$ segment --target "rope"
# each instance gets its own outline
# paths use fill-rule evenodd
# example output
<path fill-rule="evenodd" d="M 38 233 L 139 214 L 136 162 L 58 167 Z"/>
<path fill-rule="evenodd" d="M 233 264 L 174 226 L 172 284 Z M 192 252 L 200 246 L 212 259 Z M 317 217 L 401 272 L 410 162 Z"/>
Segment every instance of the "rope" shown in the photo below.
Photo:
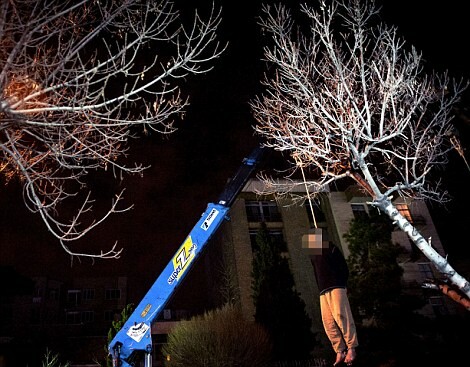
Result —
<path fill-rule="evenodd" d="M 301 170 L 304 184 L 306 191 L 310 209 L 314 224 L 314 228 L 317 228 L 317 224 L 316 219 L 314 213 L 312 202 L 308 188 L 307 183 L 304 172 L 303 167 L 299 159 L 297 154 L 295 154 L 293 155 L 296 162 L 297 166 L 299 166 Z"/>

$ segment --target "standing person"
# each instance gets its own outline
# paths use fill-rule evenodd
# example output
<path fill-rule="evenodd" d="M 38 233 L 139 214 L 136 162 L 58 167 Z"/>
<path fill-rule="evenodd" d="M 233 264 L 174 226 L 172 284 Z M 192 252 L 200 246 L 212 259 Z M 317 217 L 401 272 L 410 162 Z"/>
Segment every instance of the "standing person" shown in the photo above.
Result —
<path fill-rule="evenodd" d="M 325 241 L 321 234 L 307 235 L 307 246 L 310 251 L 310 257 L 314 270 L 315 276 L 320 292 L 320 306 L 323 325 L 328 338 L 329 339 L 336 354 L 336 359 L 333 365 L 336 366 L 343 362 L 350 366 L 356 357 L 356 353 L 355 349 L 358 345 L 358 341 L 355 324 L 347 295 L 347 283 L 349 272 L 345 259 L 339 248 L 329 241 Z"/>

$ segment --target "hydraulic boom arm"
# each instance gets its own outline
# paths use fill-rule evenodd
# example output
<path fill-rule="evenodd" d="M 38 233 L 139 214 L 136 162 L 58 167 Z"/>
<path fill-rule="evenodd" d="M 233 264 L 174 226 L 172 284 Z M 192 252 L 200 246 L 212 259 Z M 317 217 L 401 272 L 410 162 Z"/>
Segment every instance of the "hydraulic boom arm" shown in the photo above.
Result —
<path fill-rule="evenodd" d="M 160 314 L 171 296 L 201 253 L 205 246 L 224 220 L 228 218 L 227 214 L 231 206 L 253 172 L 261 157 L 264 148 L 257 147 L 243 162 L 237 172 L 226 186 L 217 203 L 209 203 L 205 211 L 177 251 L 125 323 L 115 336 L 109 345 L 109 352 L 113 359 L 113 366 L 120 367 L 132 366 L 134 354 L 140 352 L 145 353 L 145 366 L 151 366 L 151 356 L 152 346 L 151 325 Z"/>

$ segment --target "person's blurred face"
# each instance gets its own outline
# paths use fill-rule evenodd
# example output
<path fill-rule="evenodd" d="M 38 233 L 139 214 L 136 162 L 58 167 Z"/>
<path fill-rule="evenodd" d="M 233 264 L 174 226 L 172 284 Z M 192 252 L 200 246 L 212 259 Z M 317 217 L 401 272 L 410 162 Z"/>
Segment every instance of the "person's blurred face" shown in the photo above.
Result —
<path fill-rule="evenodd" d="M 316 228 L 315 233 L 310 233 L 306 235 L 302 236 L 302 248 L 306 248 L 309 253 L 309 254 L 318 255 L 322 253 L 322 249 L 328 247 L 328 242 L 323 240 L 323 237 L 321 229 L 317 229 Z"/>

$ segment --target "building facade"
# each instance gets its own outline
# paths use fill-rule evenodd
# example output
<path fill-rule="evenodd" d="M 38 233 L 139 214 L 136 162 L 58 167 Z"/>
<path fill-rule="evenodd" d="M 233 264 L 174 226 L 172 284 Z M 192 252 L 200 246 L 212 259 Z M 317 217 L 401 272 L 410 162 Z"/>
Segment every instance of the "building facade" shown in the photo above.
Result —
<path fill-rule="evenodd" d="M 112 322 L 118 320 L 128 301 L 127 296 L 127 277 L 97 277 L 75 278 L 69 281 L 60 281 L 44 277 L 33 277 L 32 282 L 32 291 L 22 295 L 14 294 L 3 298 L 0 307 L 1 320 L 0 327 L 0 367 L 29 365 L 34 366 L 43 360 L 46 348 L 54 354 L 59 353 L 61 357 L 69 361 L 74 365 L 91 365 L 94 361 L 102 363 L 106 355 L 107 335 Z"/>
<path fill-rule="evenodd" d="M 252 270 L 253 246 L 258 232 L 264 222 L 272 240 L 281 244 L 283 255 L 288 259 L 296 289 L 305 303 L 307 313 L 311 318 L 313 331 L 319 333 L 321 343 L 327 344 L 322 325 L 319 307 L 319 293 L 308 254 L 302 246 L 302 237 L 315 227 L 324 229 L 347 257 L 349 253 L 348 244 L 344 237 L 353 218 L 372 209 L 368 203 L 371 198 L 365 195 L 356 187 L 352 186 L 343 191 L 328 191 L 319 195 L 320 200 L 310 203 L 297 204 L 286 198 L 277 202 L 273 196 L 265 196 L 258 194 L 264 190 L 261 181 L 253 179 L 248 182 L 233 204 L 229 212 L 230 220 L 224 222 L 212 240 L 198 266 L 204 266 L 205 283 L 211 298 L 203 297 L 208 309 L 229 301 L 238 303 L 247 319 L 254 319 L 255 310 L 252 298 Z M 105 355 L 106 337 L 112 321 L 118 319 L 122 310 L 129 304 L 128 289 L 128 277 L 78 277 L 65 282 L 44 277 L 33 278 L 33 291 L 22 294 L 3 295 L 0 304 L 0 367 L 18 365 L 14 358 L 23 358 L 21 351 L 30 340 L 42 340 L 45 345 L 54 348 L 54 344 L 58 343 L 56 350 L 65 350 L 71 353 L 66 356 L 77 365 L 91 363 L 91 356 Z M 426 302 L 420 312 L 429 317 L 456 312 L 458 306 L 438 292 L 424 289 L 421 285 L 426 281 L 440 276 L 429 261 L 414 246 L 403 232 L 398 229 L 392 232 L 392 241 L 404 248 L 398 262 L 403 269 L 402 284 L 405 291 L 423 298 Z M 443 247 L 426 204 L 422 202 L 408 202 L 398 199 L 394 205 L 426 238 L 430 239 L 435 250 L 445 257 Z M 152 327 L 155 354 L 153 358 L 155 366 L 161 366 L 165 357 L 160 352 L 169 331 L 179 320 L 190 318 L 192 311 L 178 309 L 170 302 Z M 298 195 L 305 195 L 304 185 L 299 185 Z"/>
<path fill-rule="evenodd" d="M 288 259 L 297 289 L 306 305 L 306 310 L 313 322 L 313 327 L 316 331 L 322 330 L 318 300 L 319 294 L 314 277 L 313 269 L 307 253 L 302 247 L 302 237 L 315 227 L 322 228 L 328 232 L 329 236 L 341 249 L 347 258 L 349 254 L 348 244 L 343 235 L 348 232 L 351 220 L 356 216 L 373 209 L 368 203 L 372 200 L 354 185 L 343 191 L 330 191 L 322 193 L 311 207 L 308 201 L 303 204 L 295 204 L 287 199 L 277 202 L 273 196 L 263 196 L 258 193 L 263 191 L 262 181 L 250 180 L 236 200 L 230 212 L 230 221 L 223 226 L 225 246 L 234 258 L 230 271 L 236 274 L 236 286 L 240 303 L 245 316 L 253 319 L 254 307 L 251 295 L 252 246 L 262 222 L 266 223 L 271 240 L 283 242 L 284 254 Z M 427 317 L 457 312 L 455 303 L 436 291 L 427 290 L 422 287 L 423 282 L 441 277 L 427 258 L 423 255 L 400 229 L 396 228 L 392 233 L 392 241 L 403 249 L 398 261 L 404 271 L 402 278 L 403 291 L 421 297 L 425 300 L 425 306 L 418 311 Z M 401 198 L 393 203 L 397 208 L 421 233 L 425 238 L 430 239 L 435 250 L 445 257 L 443 247 L 426 204 L 422 201 L 408 202 Z M 299 195 L 305 194 L 304 186 L 299 184 Z"/>

